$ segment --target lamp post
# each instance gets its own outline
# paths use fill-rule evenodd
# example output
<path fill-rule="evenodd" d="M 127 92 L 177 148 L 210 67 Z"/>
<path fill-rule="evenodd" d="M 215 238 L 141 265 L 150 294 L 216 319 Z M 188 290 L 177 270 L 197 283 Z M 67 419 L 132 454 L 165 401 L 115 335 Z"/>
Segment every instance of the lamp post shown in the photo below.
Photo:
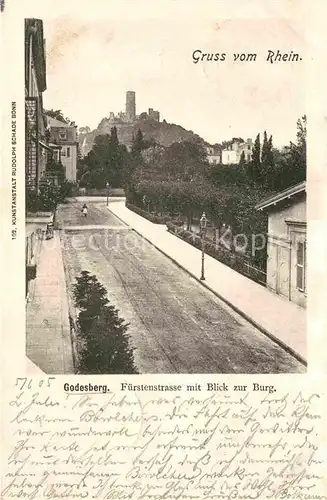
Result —
<path fill-rule="evenodd" d="M 108 208 L 109 200 L 109 190 L 110 186 L 108 182 L 106 184 L 107 193 L 107 197 L 106 204 Z"/>
<path fill-rule="evenodd" d="M 200 227 L 201 235 L 202 249 L 201 268 L 201 275 L 200 279 L 203 280 L 205 280 L 204 271 L 204 256 L 205 242 L 205 238 L 206 228 L 208 220 L 207 220 L 205 212 L 204 211 L 200 219 Z"/>

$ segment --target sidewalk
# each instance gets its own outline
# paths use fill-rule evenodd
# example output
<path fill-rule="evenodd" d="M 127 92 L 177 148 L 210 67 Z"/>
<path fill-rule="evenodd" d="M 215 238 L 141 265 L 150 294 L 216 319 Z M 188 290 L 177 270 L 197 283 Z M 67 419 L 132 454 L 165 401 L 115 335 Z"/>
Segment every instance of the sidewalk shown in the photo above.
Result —
<path fill-rule="evenodd" d="M 206 254 L 205 259 L 205 282 L 200 282 L 213 292 L 264 333 L 298 357 L 299 359 L 306 360 L 306 310 L 286 300 L 221 263 Z M 115 203 L 109 203 L 109 210 L 151 243 L 163 253 L 199 281 L 201 266 L 201 251 L 168 232 L 165 225 L 154 224 L 126 208 L 124 201 L 115 201 Z"/>
<path fill-rule="evenodd" d="M 31 281 L 29 297 L 26 308 L 26 354 L 31 361 L 46 374 L 53 374 L 74 373 L 71 341 L 65 278 L 59 234 L 55 230 L 53 239 L 42 241 L 38 262 L 36 279 Z"/>

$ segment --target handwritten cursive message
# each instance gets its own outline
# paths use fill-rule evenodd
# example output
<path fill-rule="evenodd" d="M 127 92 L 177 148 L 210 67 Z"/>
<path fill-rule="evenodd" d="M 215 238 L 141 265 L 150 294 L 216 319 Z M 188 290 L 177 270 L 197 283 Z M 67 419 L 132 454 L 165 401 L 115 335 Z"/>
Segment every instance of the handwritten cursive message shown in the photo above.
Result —
<path fill-rule="evenodd" d="M 291 499 L 325 499 L 323 488 L 324 471 L 322 429 L 322 403 L 320 394 L 306 390 L 244 391 L 240 393 L 232 385 L 228 391 L 191 393 L 185 390 L 156 394 L 149 392 L 111 390 L 94 393 L 66 392 L 56 378 L 31 379 L 28 384 L 17 383 L 6 413 L 7 437 L 7 453 L 2 488 L 2 498 L 47 499 L 70 499 L 81 498 L 104 499 Z"/>

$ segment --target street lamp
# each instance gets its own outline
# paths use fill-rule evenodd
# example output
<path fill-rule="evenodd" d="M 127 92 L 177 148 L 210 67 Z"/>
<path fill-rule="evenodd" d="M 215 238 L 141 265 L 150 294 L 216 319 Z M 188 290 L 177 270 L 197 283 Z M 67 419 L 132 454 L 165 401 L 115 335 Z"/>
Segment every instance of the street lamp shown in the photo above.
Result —
<path fill-rule="evenodd" d="M 107 197 L 106 204 L 108 208 L 109 200 L 109 190 L 110 186 L 108 182 L 106 184 L 107 193 Z"/>
<path fill-rule="evenodd" d="M 204 271 L 204 258 L 205 240 L 206 228 L 208 220 L 206 217 L 206 215 L 204 211 L 200 219 L 200 229 L 201 235 L 202 249 L 201 268 L 201 275 L 200 279 L 203 280 L 205 280 Z"/>

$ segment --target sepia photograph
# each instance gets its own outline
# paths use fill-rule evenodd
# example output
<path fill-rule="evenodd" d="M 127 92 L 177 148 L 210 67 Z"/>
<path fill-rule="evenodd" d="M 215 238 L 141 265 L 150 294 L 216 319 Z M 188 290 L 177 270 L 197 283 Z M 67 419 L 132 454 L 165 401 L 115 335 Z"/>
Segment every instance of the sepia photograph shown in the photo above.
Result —
<path fill-rule="evenodd" d="M 304 80 L 305 68 L 303 26 L 296 20 L 279 18 L 207 20 L 157 19 L 81 19 L 61 16 L 48 18 L 24 18 L 25 82 L 25 167 L 26 355 L 32 363 L 46 374 L 254 374 L 305 373 L 307 362 L 306 315 L 307 295 L 306 163 L 307 129 Z"/>
<path fill-rule="evenodd" d="M 1 499 L 96 500 L 326 500 L 327 398 L 326 384 L 327 278 L 327 110 L 326 30 L 327 2 L 316 0 L 314 9 L 308 0 L 93 0 L 3 0 L 0 14 L 1 105 L 1 284 Z"/>

